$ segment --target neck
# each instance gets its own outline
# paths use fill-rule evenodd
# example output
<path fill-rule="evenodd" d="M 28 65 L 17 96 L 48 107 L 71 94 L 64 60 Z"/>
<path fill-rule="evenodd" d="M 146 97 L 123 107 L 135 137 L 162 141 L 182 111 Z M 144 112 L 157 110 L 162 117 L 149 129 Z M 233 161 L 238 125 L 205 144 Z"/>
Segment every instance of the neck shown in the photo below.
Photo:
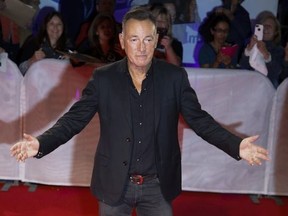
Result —
<path fill-rule="evenodd" d="M 52 41 L 50 38 L 50 44 L 52 48 L 55 48 L 57 43 L 57 41 L 52 39 Z"/>
<path fill-rule="evenodd" d="M 146 77 L 146 75 L 151 65 L 151 62 L 148 66 L 144 67 L 134 67 L 128 64 L 128 69 L 134 85 L 136 88 L 139 94 L 141 93 L 142 83 L 143 81 Z"/>
<path fill-rule="evenodd" d="M 104 54 L 107 54 L 110 49 L 110 47 L 109 40 L 99 40 L 100 45 L 102 50 Z"/>
<path fill-rule="evenodd" d="M 131 76 L 134 77 L 144 77 L 145 79 L 146 74 L 148 71 L 151 65 L 151 64 L 150 62 L 147 66 L 143 67 L 138 67 L 134 65 L 130 64 L 129 63 L 128 61 L 128 70 Z"/>

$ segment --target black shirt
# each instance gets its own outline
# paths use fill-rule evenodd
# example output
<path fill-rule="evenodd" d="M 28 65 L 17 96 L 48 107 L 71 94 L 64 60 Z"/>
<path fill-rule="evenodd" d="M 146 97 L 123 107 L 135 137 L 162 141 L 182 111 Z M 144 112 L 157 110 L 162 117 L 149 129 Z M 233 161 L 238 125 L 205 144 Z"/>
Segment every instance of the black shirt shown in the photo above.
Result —
<path fill-rule="evenodd" d="M 145 175 L 156 174 L 157 172 L 155 161 L 155 140 L 154 131 L 155 133 L 154 124 L 154 111 L 153 74 L 151 67 L 145 76 L 147 77 L 143 80 L 142 85 L 141 93 L 139 94 L 132 81 L 130 74 L 128 73 L 130 88 L 129 86 L 129 91 L 131 111 L 132 122 L 133 128 L 133 146 L 132 159 L 130 163 L 130 174 L 136 174 Z"/>

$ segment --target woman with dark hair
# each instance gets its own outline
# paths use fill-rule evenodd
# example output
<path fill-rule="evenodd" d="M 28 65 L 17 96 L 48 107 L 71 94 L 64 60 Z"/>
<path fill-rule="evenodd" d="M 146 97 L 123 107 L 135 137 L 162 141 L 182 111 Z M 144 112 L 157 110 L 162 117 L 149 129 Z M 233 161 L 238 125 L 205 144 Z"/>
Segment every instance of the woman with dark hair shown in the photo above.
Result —
<path fill-rule="evenodd" d="M 72 46 L 66 38 L 65 31 L 65 27 L 60 14 L 56 11 L 51 13 L 46 16 L 42 25 L 36 37 L 32 35 L 27 38 L 20 50 L 18 59 L 19 65 L 19 69 L 24 76 L 30 66 L 35 62 L 45 58 L 63 59 L 64 58 L 58 51 L 67 51 L 72 48 Z"/>
<path fill-rule="evenodd" d="M 228 41 L 232 43 L 236 43 L 239 47 L 239 54 L 242 53 L 248 41 L 252 34 L 250 16 L 248 12 L 241 4 L 245 1 L 243 0 L 222 0 L 222 5 L 219 7 L 215 8 L 216 13 L 224 13 L 229 19 L 231 24 L 230 27 L 230 31 L 227 40 Z M 238 61 L 241 56 L 242 55 L 238 55 Z"/>
<path fill-rule="evenodd" d="M 91 56 L 95 58 L 95 62 L 90 62 L 95 66 L 99 66 L 122 59 L 125 55 L 123 50 L 121 49 L 116 28 L 116 23 L 114 19 L 111 15 L 104 13 L 99 13 L 94 19 L 90 27 L 88 32 L 88 36 L 79 46 L 77 50 L 80 53 L 85 54 Z"/>
<path fill-rule="evenodd" d="M 200 67 L 207 68 L 236 68 L 237 62 L 237 53 L 234 53 L 234 55 L 229 55 L 223 51 L 223 48 L 231 46 L 227 42 L 227 38 L 229 33 L 230 27 L 230 20 L 225 14 L 211 13 L 207 17 L 199 28 L 199 32 L 203 39 L 204 43 L 200 49 L 199 54 L 199 61 Z"/>

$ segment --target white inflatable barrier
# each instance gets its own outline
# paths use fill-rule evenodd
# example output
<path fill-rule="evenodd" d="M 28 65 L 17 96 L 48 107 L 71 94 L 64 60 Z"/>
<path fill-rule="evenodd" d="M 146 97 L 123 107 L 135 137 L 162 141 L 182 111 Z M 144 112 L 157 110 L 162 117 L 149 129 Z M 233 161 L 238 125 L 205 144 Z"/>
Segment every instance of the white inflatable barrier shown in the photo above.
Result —
<path fill-rule="evenodd" d="M 259 167 L 252 167 L 243 161 L 236 161 L 213 146 L 208 144 L 200 138 L 180 119 L 179 130 L 179 137 L 182 151 L 183 185 L 183 190 L 194 191 L 207 191 L 214 192 L 288 195 L 288 188 L 287 184 L 288 176 L 286 159 L 288 155 L 287 135 L 288 119 L 288 98 L 287 94 L 288 84 L 286 79 L 276 92 L 267 78 L 256 72 L 237 70 L 223 70 L 186 68 L 191 85 L 196 91 L 203 108 L 225 127 L 242 137 L 259 134 L 258 144 L 270 150 L 271 161 Z M 20 164 L 10 157 L 9 149 L 16 141 L 20 139 L 23 132 L 38 135 L 53 125 L 58 118 L 79 98 L 93 70 L 91 67 L 72 68 L 68 62 L 57 60 L 49 59 L 34 63 L 23 79 L 16 65 L 9 61 L 7 72 L 1 72 L 0 76 L 5 82 L 0 82 L 1 90 L 0 95 L 2 111 L 0 115 L 1 134 L 0 147 L 0 179 L 15 179 L 23 181 L 55 185 L 66 185 L 89 186 L 94 156 L 99 136 L 99 123 L 97 115 L 82 132 L 67 143 L 42 159 L 30 159 Z"/>

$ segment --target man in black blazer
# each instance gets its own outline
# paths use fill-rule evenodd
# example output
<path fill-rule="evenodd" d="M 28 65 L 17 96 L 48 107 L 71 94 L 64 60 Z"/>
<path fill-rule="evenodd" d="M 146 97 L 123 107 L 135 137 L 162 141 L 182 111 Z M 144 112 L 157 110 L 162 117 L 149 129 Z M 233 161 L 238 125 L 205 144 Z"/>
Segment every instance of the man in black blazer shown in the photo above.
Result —
<path fill-rule="evenodd" d="M 96 153 L 91 184 L 91 189 L 94 195 L 99 199 L 100 215 L 130 215 L 135 206 L 138 215 L 161 216 L 167 216 L 172 215 L 171 201 L 181 192 L 181 155 L 178 141 L 177 126 L 180 113 L 189 126 L 201 137 L 219 148 L 237 160 L 244 159 L 251 165 L 260 165 L 262 160 L 268 160 L 267 150 L 253 143 L 258 137 L 254 136 L 243 139 L 239 138 L 223 128 L 206 112 L 202 110 L 194 91 L 190 86 L 187 74 L 184 69 L 153 58 L 153 52 L 156 47 L 158 38 L 154 19 L 148 11 L 141 9 L 133 9 L 125 15 L 123 22 L 123 31 L 119 36 L 122 47 L 127 54 L 127 58 L 103 67 L 96 69 L 91 79 L 83 91 L 81 99 L 73 105 L 69 111 L 60 118 L 54 126 L 37 138 L 30 135 L 24 134 L 24 140 L 17 143 L 11 148 L 11 153 L 17 160 L 22 161 L 30 157 L 40 158 L 48 154 L 80 132 L 89 122 L 95 114 L 99 113 L 101 131 Z"/>

